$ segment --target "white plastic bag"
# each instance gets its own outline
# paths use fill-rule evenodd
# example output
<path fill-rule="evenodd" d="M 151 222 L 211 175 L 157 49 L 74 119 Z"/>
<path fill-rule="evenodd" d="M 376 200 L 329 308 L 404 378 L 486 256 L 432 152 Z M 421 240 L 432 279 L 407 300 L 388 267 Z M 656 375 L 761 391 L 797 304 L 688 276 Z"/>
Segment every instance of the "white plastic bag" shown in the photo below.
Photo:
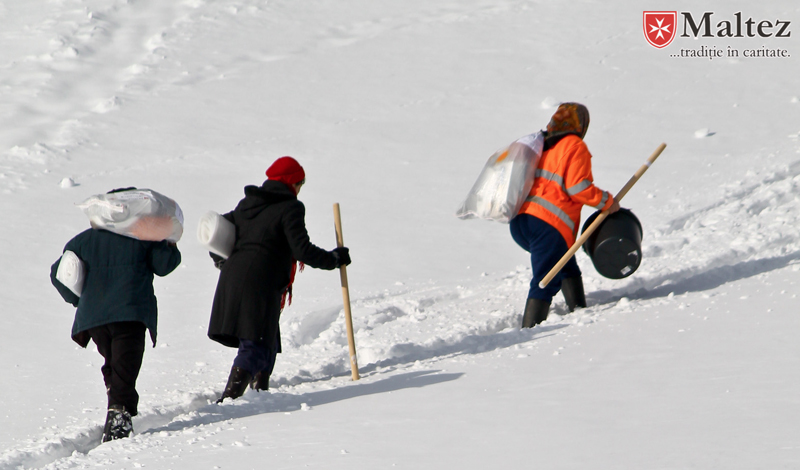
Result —
<path fill-rule="evenodd" d="M 456 216 L 462 219 L 481 218 L 506 223 L 516 216 L 529 193 L 532 187 L 536 171 L 543 148 L 544 140 L 540 131 L 521 138 L 497 152 L 490 157 L 462 205 L 456 212 Z"/>
<path fill-rule="evenodd" d="M 197 236 L 199 243 L 205 247 L 210 251 L 226 259 L 230 256 L 234 248 L 236 233 L 236 229 L 235 225 L 214 211 L 209 211 L 201 217 L 198 225 Z"/>
<path fill-rule="evenodd" d="M 85 277 L 85 267 L 82 261 L 74 252 L 67 250 L 62 254 L 56 274 L 56 279 L 69 289 L 80 298 Z"/>
<path fill-rule="evenodd" d="M 179 241 L 182 235 L 184 219 L 182 211 L 175 201 L 155 191 L 148 189 L 133 189 L 111 193 L 92 196 L 78 205 L 89 218 L 93 227 L 107 230 L 122 235 L 146 241 L 157 241 L 168 240 L 174 242 Z"/>

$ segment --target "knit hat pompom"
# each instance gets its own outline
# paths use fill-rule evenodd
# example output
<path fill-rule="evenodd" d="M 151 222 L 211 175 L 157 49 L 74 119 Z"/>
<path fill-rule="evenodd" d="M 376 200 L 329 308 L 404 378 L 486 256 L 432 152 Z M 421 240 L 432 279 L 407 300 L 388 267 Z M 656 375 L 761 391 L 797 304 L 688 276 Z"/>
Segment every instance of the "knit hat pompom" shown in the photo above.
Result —
<path fill-rule="evenodd" d="M 297 184 L 305 179 L 305 172 L 301 165 L 293 158 L 289 156 L 283 156 L 275 161 L 266 171 L 266 175 L 269 180 L 273 180 L 280 181 L 286 184 L 291 185 Z"/>

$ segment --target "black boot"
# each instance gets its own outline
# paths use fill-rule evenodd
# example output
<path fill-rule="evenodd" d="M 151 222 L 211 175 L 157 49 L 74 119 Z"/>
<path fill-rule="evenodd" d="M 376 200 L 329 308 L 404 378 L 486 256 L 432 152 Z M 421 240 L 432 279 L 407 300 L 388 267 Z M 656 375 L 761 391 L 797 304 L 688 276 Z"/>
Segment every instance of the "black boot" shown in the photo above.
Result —
<path fill-rule="evenodd" d="M 234 399 L 242 396 L 251 380 L 251 375 L 247 370 L 234 366 L 231 370 L 226 387 L 221 397 L 217 401 L 216 403 L 222 403 L 225 398 L 229 398 Z"/>
<path fill-rule="evenodd" d="M 526 303 L 525 309 L 522 322 L 522 328 L 530 328 L 546 320 L 549 313 L 550 303 L 539 299 L 529 298 Z"/>
<path fill-rule="evenodd" d="M 250 383 L 251 388 L 257 391 L 268 390 L 269 388 L 269 373 L 263 371 L 259 371 L 255 376 Z"/>
<path fill-rule="evenodd" d="M 561 290 L 566 302 L 569 312 L 573 312 L 577 308 L 586 308 L 587 306 L 582 279 L 582 276 L 576 276 L 563 279 Z"/>
<path fill-rule="evenodd" d="M 118 405 L 111 405 L 108 410 L 102 438 L 102 442 L 107 442 L 113 440 L 125 438 L 129 437 L 133 430 L 132 423 L 132 419 L 130 413 L 126 411 L 124 406 Z"/>

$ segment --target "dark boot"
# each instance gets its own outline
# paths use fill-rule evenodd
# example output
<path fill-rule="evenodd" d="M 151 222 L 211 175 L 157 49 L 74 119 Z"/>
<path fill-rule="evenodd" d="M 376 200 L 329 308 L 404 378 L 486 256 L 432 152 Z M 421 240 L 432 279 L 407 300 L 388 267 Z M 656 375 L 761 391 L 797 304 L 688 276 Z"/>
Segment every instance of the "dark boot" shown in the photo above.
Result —
<path fill-rule="evenodd" d="M 549 313 L 550 303 L 539 299 L 529 298 L 526 303 L 525 309 L 522 322 L 522 328 L 530 328 L 546 320 Z"/>
<path fill-rule="evenodd" d="M 124 406 L 118 405 L 111 405 L 108 411 L 102 438 L 102 442 L 107 442 L 113 440 L 125 438 L 129 437 L 133 430 L 131 415 L 126 411 Z"/>
<path fill-rule="evenodd" d="M 577 308 L 586 308 L 587 306 L 582 279 L 582 276 L 576 276 L 563 279 L 561 290 L 566 302 L 569 312 L 573 312 Z"/>
<path fill-rule="evenodd" d="M 226 387 L 221 397 L 217 401 L 216 403 L 222 403 L 225 398 L 235 399 L 242 396 L 251 380 L 251 375 L 247 370 L 234 366 L 231 370 Z"/>
<path fill-rule="evenodd" d="M 259 371 L 255 376 L 250 383 L 251 388 L 257 391 L 268 390 L 269 388 L 269 382 L 270 374 L 264 371 Z"/>

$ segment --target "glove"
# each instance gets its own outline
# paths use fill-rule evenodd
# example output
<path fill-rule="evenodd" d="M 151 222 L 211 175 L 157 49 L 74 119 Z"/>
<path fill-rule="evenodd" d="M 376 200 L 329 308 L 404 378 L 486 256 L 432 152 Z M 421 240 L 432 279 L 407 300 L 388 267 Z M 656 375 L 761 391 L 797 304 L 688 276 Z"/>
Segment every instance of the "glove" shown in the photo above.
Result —
<path fill-rule="evenodd" d="M 226 259 L 221 257 L 221 256 L 214 254 L 216 253 L 209 252 L 209 254 L 213 261 L 216 268 L 220 270 L 221 270 L 226 260 Z"/>
<path fill-rule="evenodd" d="M 342 265 L 346 266 L 352 263 L 349 254 L 349 249 L 346 247 L 338 247 L 330 252 L 336 257 L 336 266 L 342 266 Z"/>

